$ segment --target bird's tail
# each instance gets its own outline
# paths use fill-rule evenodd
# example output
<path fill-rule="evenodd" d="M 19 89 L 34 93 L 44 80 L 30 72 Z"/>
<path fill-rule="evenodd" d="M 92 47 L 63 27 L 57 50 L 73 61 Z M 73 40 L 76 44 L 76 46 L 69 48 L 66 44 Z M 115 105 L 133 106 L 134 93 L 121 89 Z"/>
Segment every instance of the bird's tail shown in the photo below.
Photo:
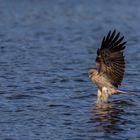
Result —
<path fill-rule="evenodd" d="M 123 91 L 118 89 L 117 88 L 116 93 L 129 93 L 127 91 Z"/>
<path fill-rule="evenodd" d="M 123 93 L 122 94 L 135 95 L 137 96 L 138 94 L 136 92 L 132 91 L 127 91 L 116 89 L 116 93 L 121 93 L 119 94 Z"/>

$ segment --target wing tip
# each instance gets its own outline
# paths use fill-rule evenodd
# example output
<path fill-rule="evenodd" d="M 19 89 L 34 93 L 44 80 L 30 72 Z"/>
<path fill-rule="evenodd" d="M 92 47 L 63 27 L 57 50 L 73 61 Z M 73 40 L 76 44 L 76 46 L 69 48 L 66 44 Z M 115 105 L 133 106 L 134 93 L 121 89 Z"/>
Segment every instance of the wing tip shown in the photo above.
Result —
<path fill-rule="evenodd" d="M 106 36 L 103 37 L 100 49 L 102 50 L 102 49 L 106 48 L 110 49 L 108 48 L 112 49 L 110 48 L 116 48 L 114 47 L 120 45 L 121 49 L 123 47 L 124 50 L 126 46 L 124 48 L 123 46 L 128 42 L 126 41 L 123 42 L 124 38 L 124 36 L 120 36 L 121 33 L 116 31 L 116 29 L 115 29 L 111 31 L 110 29 Z"/>

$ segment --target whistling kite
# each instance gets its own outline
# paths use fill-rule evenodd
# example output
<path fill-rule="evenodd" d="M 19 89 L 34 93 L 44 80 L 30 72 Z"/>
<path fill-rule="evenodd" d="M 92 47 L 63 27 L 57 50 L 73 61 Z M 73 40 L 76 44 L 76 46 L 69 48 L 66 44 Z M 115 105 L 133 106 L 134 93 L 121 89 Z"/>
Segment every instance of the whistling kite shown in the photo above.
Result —
<path fill-rule="evenodd" d="M 96 68 L 94 69 L 90 69 L 89 72 L 89 76 L 94 83 L 98 86 L 98 92 L 97 101 L 106 102 L 107 102 L 109 96 L 115 93 L 124 93 L 126 92 L 117 89 L 119 84 L 120 86 L 123 79 L 125 66 L 125 62 L 123 52 L 124 48 L 125 50 L 125 46 L 126 42 L 123 41 L 124 37 L 120 37 L 120 32 L 118 33 L 117 34 L 115 29 L 113 32 L 109 31 L 109 33 L 103 38 L 100 49 L 97 50 L 96 64 Z"/>

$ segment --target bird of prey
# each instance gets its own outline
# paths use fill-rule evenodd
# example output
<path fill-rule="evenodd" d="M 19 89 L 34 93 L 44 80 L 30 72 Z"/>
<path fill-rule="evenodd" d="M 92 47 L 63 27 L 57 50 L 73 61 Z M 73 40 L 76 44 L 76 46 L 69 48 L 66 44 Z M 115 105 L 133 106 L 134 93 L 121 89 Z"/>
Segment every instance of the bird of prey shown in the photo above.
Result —
<path fill-rule="evenodd" d="M 115 29 L 114 31 L 109 31 L 106 37 L 105 35 L 102 41 L 101 46 L 97 51 L 96 64 L 96 68 L 92 69 L 89 70 L 88 74 L 91 79 L 98 87 L 97 103 L 98 102 L 107 102 L 110 95 L 117 93 L 127 93 L 124 91 L 122 91 L 118 89 L 118 86 L 122 84 L 121 83 L 123 79 L 125 68 L 125 63 L 123 51 L 124 51 L 126 42 L 122 40 L 124 40 L 124 36 L 120 37 L 120 32 L 117 33 Z"/>

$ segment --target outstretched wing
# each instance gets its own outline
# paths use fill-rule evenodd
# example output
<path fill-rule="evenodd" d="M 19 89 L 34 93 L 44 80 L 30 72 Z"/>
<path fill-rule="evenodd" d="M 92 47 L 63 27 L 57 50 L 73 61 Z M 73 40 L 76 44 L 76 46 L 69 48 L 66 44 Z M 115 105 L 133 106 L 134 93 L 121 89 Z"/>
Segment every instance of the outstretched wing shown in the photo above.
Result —
<path fill-rule="evenodd" d="M 107 36 L 103 38 L 101 46 L 101 48 L 97 50 L 96 66 L 99 73 L 103 73 L 108 77 L 110 81 L 114 86 L 118 87 L 118 85 L 120 85 L 123 79 L 125 66 L 125 62 L 124 58 L 123 51 L 125 48 L 125 46 L 123 46 L 127 43 L 123 41 L 124 37 L 120 37 L 120 32 L 118 33 L 117 34 L 115 29 L 112 33 L 110 30 Z"/>

